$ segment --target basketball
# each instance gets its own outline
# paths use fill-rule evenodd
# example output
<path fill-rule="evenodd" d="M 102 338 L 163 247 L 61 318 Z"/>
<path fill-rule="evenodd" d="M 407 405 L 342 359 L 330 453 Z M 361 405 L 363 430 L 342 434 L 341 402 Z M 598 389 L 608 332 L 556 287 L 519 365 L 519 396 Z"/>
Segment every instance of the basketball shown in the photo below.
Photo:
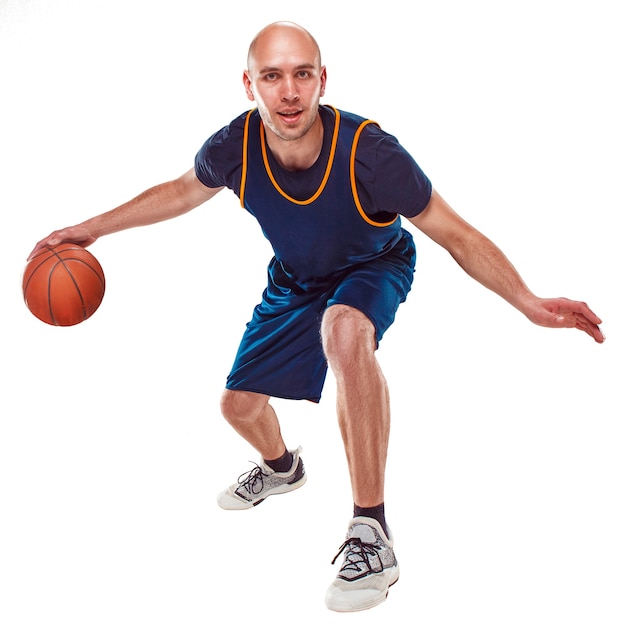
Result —
<path fill-rule="evenodd" d="M 41 250 L 28 262 L 23 275 L 22 286 L 25 303 L 32 314 L 45 323 L 56 326 L 72 326 L 80 323 L 91 317 L 101 304 L 105 289 L 105 277 L 100 263 L 90 252 L 78 245 L 65 243 L 52 247 L 47 247 Z"/>

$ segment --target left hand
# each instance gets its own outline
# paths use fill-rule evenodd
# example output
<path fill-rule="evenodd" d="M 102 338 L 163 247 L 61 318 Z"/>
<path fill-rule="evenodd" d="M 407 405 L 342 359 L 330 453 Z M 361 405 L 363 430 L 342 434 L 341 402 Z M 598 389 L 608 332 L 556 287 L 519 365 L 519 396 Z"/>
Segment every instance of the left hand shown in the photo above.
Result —
<path fill-rule="evenodd" d="M 555 328 L 576 328 L 585 332 L 589 335 L 598 343 L 604 343 L 605 337 L 599 327 L 602 321 L 584 302 L 573 301 L 566 298 L 555 298 L 549 299 L 537 298 L 535 302 L 524 309 L 526 316 L 534 323 L 540 326 Z"/>

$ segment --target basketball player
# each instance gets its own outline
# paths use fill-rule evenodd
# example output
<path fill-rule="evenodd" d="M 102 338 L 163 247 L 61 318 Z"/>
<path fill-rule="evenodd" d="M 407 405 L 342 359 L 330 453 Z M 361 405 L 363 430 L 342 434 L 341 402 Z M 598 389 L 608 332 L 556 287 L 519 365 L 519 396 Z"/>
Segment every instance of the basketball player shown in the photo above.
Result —
<path fill-rule="evenodd" d="M 495 292 L 539 326 L 580 329 L 601 344 L 600 319 L 583 303 L 562 298 L 542 299 L 533 294 L 501 251 L 489 240 L 460 217 L 431 186 L 431 182 L 397 140 L 364 118 L 320 104 L 328 78 L 315 40 L 306 30 L 292 23 L 274 23 L 263 29 L 252 42 L 243 81 L 247 97 L 257 105 L 214 134 L 197 153 L 194 167 L 179 178 L 154 187 L 121 206 L 75 226 L 56 231 L 38 243 L 35 249 L 67 241 L 88 246 L 101 236 L 179 216 L 209 200 L 224 188 L 232 189 L 244 207 L 257 218 L 275 253 L 269 265 L 269 283 L 243 336 L 220 404 L 225 420 L 260 453 L 260 465 L 217 496 L 221 508 L 235 510 L 251 508 L 270 496 L 295 490 L 307 480 L 299 449 L 287 450 L 270 398 L 320 400 L 328 363 L 337 380 L 337 408 L 353 493 L 354 515 L 339 554 L 344 560 L 325 597 L 329 609 L 355 612 L 382 603 L 399 574 L 392 536 L 384 511 L 384 482 L 390 420 L 387 385 L 374 353 L 411 287 L 415 260 L 413 237 L 401 224 L 401 217 L 445 248 L 471 277 Z"/>

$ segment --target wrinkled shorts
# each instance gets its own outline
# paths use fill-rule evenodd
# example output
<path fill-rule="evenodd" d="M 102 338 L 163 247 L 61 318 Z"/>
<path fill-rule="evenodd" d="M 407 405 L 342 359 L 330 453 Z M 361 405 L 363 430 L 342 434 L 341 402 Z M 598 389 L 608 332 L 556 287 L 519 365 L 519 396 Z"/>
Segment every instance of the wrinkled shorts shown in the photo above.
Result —
<path fill-rule="evenodd" d="M 416 258 L 415 247 L 412 236 L 404 230 L 402 239 L 384 256 L 350 268 L 332 276 L 324 286 L 304 290 L 287 277 L 275 258 L 268 267 L 268 285 L 247 326 L 226 384 L 226 389 L 248 391 L 286 399 L 304 399 L 319 403 L 327 371 L 327 362 L 322 349 L 320 331 L 322 316 L 327 308 L 336 304 L 348 305 L 364 313 L 373 322 L 378 342 L 394 320 L 398 307 L 406 299 L 412 284 Z"/>

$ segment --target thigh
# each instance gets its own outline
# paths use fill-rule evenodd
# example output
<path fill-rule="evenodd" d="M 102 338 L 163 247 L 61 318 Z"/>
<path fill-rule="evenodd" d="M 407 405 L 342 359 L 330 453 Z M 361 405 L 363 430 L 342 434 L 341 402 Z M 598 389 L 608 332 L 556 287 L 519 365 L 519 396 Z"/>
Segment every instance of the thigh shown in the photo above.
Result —
<path fill-rule="evenodd" d="M 328 306 L 343 304 L 355 308 L 367 316 L 374 325 L 378 342 L 394 321 L 398 306 L 405 301 L 412 284 L 415 265 L 415 248 L 411 235 L 406 232 L 404 238 L 388 253 L 380 258 L 361 265 L 351 270 L 338 285 L 327 302 Z"/>
<path fill-rule="evenodd" d="M 256 307 L 243 335 L 233 366 L 227 380 L 226 389 L 248 391 L 288 399 L 304 399 L 319 402 L 328 367 L 321 347 L 320 330 L 321 318 L 326 299 L 320 292 L 309 293 L 290 286 L 276 264 L 271 264 L 270 268 L 268 286 L 263 295 L 262 302 Z"/>

